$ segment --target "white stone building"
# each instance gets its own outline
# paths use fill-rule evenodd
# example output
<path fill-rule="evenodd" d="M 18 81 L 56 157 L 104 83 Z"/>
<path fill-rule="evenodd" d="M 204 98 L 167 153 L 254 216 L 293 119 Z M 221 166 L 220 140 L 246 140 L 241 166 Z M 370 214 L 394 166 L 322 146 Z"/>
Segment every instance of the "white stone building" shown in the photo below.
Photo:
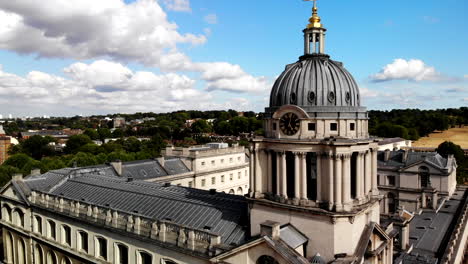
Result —
<path fill-rule="evenodd" d="M 385 198 L 381 204 L 381 213 L 386 214 L 393 214 L 399 206 L 411 212 L 417 212 L 421 209 L 428 208 L 435 209 L 447 199 L 451 197 L 456 190 L 457 182 L 456 178 L 457 164 L 454 156 L 449 156 L 447 159 L 434 152 L 414 152 L 402 150 L 396 151 L 387 151 L 379 152 L 378 165 L 378 183 L 380 191 Z"/>
<path fill-rule="evenodd" d="M 171 180 L 173 184 L 196 188 L 205 190 L 216 189 L 216 191 L 242 195 L 247 194 L 249 189 L 249 162 L 245 152 L 245 147 L 236 145 L 230 147 L 225 143 L 211 143 L 204 146 L 185 148 L 168 147 L 162 152 L 164 158 L 177 158 L 183 161 L 184 163 L 194 174 L 189 177 L 173 177 L 179 179 Z"/>
<path fill-rule="evenodd" d="M 383 151 L 387 150 L 394 151 L 394 150 L 407 149 L 412 147 L 412 141 L 401 138 L 385 138 L 383 139 L 378 139 L 379 151 Z"/>

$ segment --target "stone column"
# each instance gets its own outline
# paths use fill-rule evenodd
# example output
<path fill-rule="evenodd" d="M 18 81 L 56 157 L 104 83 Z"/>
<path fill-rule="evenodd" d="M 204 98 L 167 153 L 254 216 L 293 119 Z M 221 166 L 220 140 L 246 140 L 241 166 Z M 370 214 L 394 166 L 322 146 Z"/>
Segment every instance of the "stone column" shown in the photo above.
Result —
<path fill-rule="evenodd" d="M 336 209 L 337 211 L 341 211 L 343 209 L 342 206 L 343 203 L 342 198 L 342 155 L 337 153 L 334 157 L 334 198 Z"/>
<path fill-rule="evenodd" d="M 320 53 L 324 54 L 325 52 L 325 33 L 321 33 L 320 36 Z"/>
<path fill-rule="evenodd" d="M 249 196 L 252 197 L 254 196 L 255 177 L 255 162 L 254 158 L 255 154 L 254 149 L 251 145 L 249 148 L 250 159 L 249 157 L 249 167 L 250 175 L 249 173 L 250 179 Z"/>
<path fill-rule="evenodd" d="M 316 167 L 317 165 L 317 169 L 316 178 L 317 176 L 316 183 L 317 193 L 316 198 L 316 202 L 319 203 L 323 200 L 322 197 L 322 189 L 321 184 L 323 176 L 322 169 L 322 153 L 317 152 L 316 154 L 317 162 Z"/>
<path fill-rule="evenodd" d="M 304 35 L 304 46 L 305 54 L 310 54 L 310 36 L 308 33 Z"/>
<path fill-rule="evenodd" d="M 356 196 L 358 199 L 362 199 L 363 187 L 363 182 L 362 163 L 362 153 L 358 153 L 357 157 L 356 158 Z"/>
<path fill-rule="evenodd" d="M 287 168 L 286 157 L 286 153 L 282 152 L 284 153 L 281 153 L 281 192 L 280 195 L 287 199 Z"/>
<path fill-rule="evenodd" d="M 281 166 L 282 162 L 282 153 L 278 152 L 276 152 L 276 176 L 275 174 L 276 180 L 276 190 L 274 190 L 276 195 L 281 195 L 282 189 L 282 185 L 281 180 L 282 182 L 282 170 Z"/>
<path fill-rule="evenodd" d="M 316 34 L 314 33 L 312 33 L 312 37 L 313 49 L 313 53 L 317 53 L 316 46 L 317 46 L 316 43 L 317 42 L 316 38 Z"/>
<path fill-rule="evenodd" d="M 294 152 L 294 164 L 295 168 L 294 172 L 294 198 L 295 200 L 299 200 L 300 198 L 300 193 L 301 167 L 300 157 L 299 157 L 301 154 L 302 153 Z"/>
<path fill-rule="evenodd" d="M 261 171 L 261 160 L 260 158 L 261 154 L 261 150 L 257 149 L 256 149 L 254 153 L 255 157 L 255 177 L 254 175 L 255 181 L 255 197 L 259 197 L 262 193 L 262 189 L 263 181 L 262 183 L 263 177 Z"/>
<path fill-rule="evenodd" d="M 307 160 L 306 162 L 307 153 L 303 153 L 300 155 L 301 163 L 301 177 L 300 175 L 301 181 L 301 197 L 299 197 L 303 200 L 307 200 L 308 199 L 307 192 Z"/>
<path fill-rule="evenodd" d="M 372 195 L 375 196 L 379 195 L 378 184 L 377 176 L 378 174 L 378 167 L 377 163 L 378 149 L 372 149 L 372 161 L 371 159 L 372 167 Z"/>
<path fill-rule="evenodd" d="M 332 153 L 327 154 L 327 158 L 326 162 L 328 171 L 327 175 L 328 179 L 328 196 L 329 210 L 332 210 L 332 208 L 334 204 L 334 157 Z"/>
<path fill-rule="evenodd" d="M 352 202 L 351 195 L 351 154 L 344 154 L 343 157 L 342 175 L 343 179 L 342 190 L 342 197 L 343 203 L 345 208 L 343 209 L 347 210 L 351 209 L 350 206 Z"/>
<path fill-rule="evenodd" d="M 268 186 L 267 187 L 267 192 L 269 193 L 273 193 L 274 191 L 272 185 L 273 176 L 272 173 L 272 155 L 271 151 L 267 150 L 265 150 L 267 158 L 267 172 L 266 174 Z"/>
<path fill-rule="evenodd" d="M 365 184 L 364 195 L 369 195 L 370 190 L 371 192 L 372 184 L 372 172 L 371 155 L 372 155 L 370 151 L 367 151 L 365 154 Z"/>

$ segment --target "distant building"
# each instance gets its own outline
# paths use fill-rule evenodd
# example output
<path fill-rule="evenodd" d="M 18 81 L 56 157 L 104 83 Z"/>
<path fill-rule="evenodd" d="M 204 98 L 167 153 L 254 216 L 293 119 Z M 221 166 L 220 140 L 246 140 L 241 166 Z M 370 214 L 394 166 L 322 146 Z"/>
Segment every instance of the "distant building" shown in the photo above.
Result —
<path fill-rule="evenodd" d="M 34 131 L 36 130 L 32 130 L 25 132 L 21 132 L 20 134 L 21 138 L 25 140 L 33 136 L 38 135 L 44 137 L 49 136 L 54 138 L 58 140 L 67 140 L 70 136 L 74 135 L 78 135 L 83 133 L 83 130 L 79 129 L 70 129 L 66 128 L 68 129 L 58 130 L 40 130 Z"/>
<path fill-rule="evenodd" d="M 378 184 L 380 193 L 385 197 L 381 202 L 381 213 L 388 214 L 392 214 L 400 207 L 412 212 L 417 212 L 421 209 L 428 208 L 435 209 L 443 202 L 443 198 L 448 199 L 452 196 L 456 189 L 456 172 L 457 166 L 455 158 L 450 155 L 447 160 L 435 152 L 429 153 L 412 152 L 403 150 L 395 151 L 387 151 L 379 152 L 378 157 Z"/>
<path fill-rule="evenodd" d="M 175 183 L 190 187 L 207 190 L 211 189 L 232 194 L 244 195 L 248 193 L 249 185 L 249 162 L 246 156 L 244 147 L 240 146 L 229 147 L 227 143 L 211 143 L 204 146 L 185 148 L 181 148 L 169 147 L 164 150 L 162 154 L 166 158 L 176 157 L 182 160 L 190 170 L 194 173 L 193 177 L 189 177 L 178 179 Z"/>
<path fill-rule="evenodd" d="M 120 128 L 125 127 L 126 123 L 125 118 L 121 117 L 117 117 L 113 119 L 113 127 L 116 128 Z"/>
<path fill-rule="evenodd" d="M 4 163 L 8 158 L 9 157 L 8 152 L 12 144 L 11 143 L 11 137 L 8 136 L 7 137 L 2 125 L 0 125 L 0 165 Z"/>
<path fill-rule="evenodd" d="M 386 138 L 384 139 L 380 139 L 378 140 L 379 150 L 380 151 L 390 150 L 391 151 L 410 148 L 412 147 L 412 141 L 401 138 Z"/>

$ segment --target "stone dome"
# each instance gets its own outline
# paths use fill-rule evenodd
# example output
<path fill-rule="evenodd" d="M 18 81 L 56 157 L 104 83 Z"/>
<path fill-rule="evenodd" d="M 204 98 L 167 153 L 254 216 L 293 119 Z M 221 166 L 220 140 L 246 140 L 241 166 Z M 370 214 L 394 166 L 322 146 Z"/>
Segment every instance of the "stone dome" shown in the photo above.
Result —
<path fill-rule="evenodd" d="M 288 65 L 283 73 L 278 78 L 275 83 L 271 92 L 270 101 L 270 110 L 274 111 L 280 107 L 286 105 L 295 105 L 300 107 L 309 113 L 314 112 L 361 112 L 359 88 L 351 74 L 346 70 L 341 62 L 331 60 L 328 55 L 322 54 L 308 54 L 301 57 L 299 61 L 293 64 Z"/>

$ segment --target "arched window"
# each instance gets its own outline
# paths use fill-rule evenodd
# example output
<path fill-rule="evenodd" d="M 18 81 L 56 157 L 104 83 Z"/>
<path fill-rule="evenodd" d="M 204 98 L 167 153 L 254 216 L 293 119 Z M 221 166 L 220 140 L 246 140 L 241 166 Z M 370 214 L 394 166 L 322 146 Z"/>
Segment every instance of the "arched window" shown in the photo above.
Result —
<path fill-rule="evenodd" d="M 177 264 L 175 261 L 167 259 L 163 259 L 162 262 L 162 264 Z"/>
<path fill-rule="evenodd" d="M 152 255 L 146 252 L 142 251 L 141 251 L 139 252 L 138 253 L 138 264 L 152 264 Z"/>
<path fill-rule="evenodd" d="M 243 190 L 242 187 L 239 187 L 237 190 L 237 194 L 242 195 L 243 194 Z"/>
<path fill-rule="evenodd" d="M 26 248 L 24 240 L 21 238 L 19 238 L 18 241 L 18 261 L 15 263 L 22 264 L 26 264 Z"/>
<path fill-rule="evenodd" d="M 35 217 L 34 215 L 34 231 L 37 233 L 42 234 L 42 218 L 40 216 L 36 215 Z"/>
<path fill-rule="evenodd" d="M 44 263 L 44 258 L 43 260 L 44 256 L 43 251 L 40 245 L 38 244 L 36 244 L 35 249 L 35 263 L 40 264 Z"/>
<path fill-rule="evenodd" d="M 7 250 L 6 254 L 5 258 L 6 256 L 7 263 L 13 263 L 13 251 L 14 253 L 13 244 L 13 239 L 12 235 L 8 232 L 6 232 L 6 250 Z"/>
<path fill-rule="evenodd" d="M 19 209 L 15 209 L 13 212 L 13 216 L 14 224 L 21 227 L 24 227 L 24 215 L 23 211 Z"/>
<path fill-rule="evenodd" d="M 72 264 L 72 262 L 69 258 L 64 256 L 62 259 L 61 264 Z"/>
<path fill-rule="evenodd" d="M 235 194 L 235 192 L 232 188 L 229 192 L 229 194 Z"/>
<path fill-rule="evenodd" d="M 127 246 L 123 245 L 124 244 L 117 243 L 115 247 L 116 253 L 114 254 L 115 256 L 115 260 L 114 262 L 118 264 L 127 264 L 129 263 L 128 252 L 129 251 Z"/>
<path fill-rule="evenodd" d="M 52 251 L 49 251 L 47 255 L 47 264 L 57 264 L 58 262 L 56 254 Z"/>
<path fill-rule="evenodd" d="M 10 207 L 11 206 L 9 206 L 5 204 L 3 208 L 4 208 L 2 217 L 3 217 L 4 220 L 10 222 L 12 221 L 12 211 Z"/>
<path fill-rule="evenodd" d="M 56 226 L 55 222 L 54 222 L 51 220 L 47 220 L 47 237 L 50 238 L 54 239 L 55 241 L 56 237 Z"/>
<path fill-rule="evenodd" d="M 77 247 L 79 251 L 83 251 L 87 253 L 88 251 L 88 234 L 84 231 L 81 230 L 77 232 Z"/>
<path fill-rule="evenodd" d="M 69 246 L 71 246 L 71 229 L 70 227 L 66 225 L 62 225 L 62 236 L 61 234 L 62 243 L 67 244 Z"/>
<path fill-rule="evenodd" d="M 421 188 L 426 188 L 431 186 L 430 176 L 430 172 L 428 167 L 423 166 L 419 168 L 419 174 L 421 182 Z"/>
<path fill-rule="evenodd" d="M 264 255 L 260 257 L 259 258 L 256 262 L 256 264 L 279 264 L 273 257 L 265 255 Z"/>
<path fill-rule="evenodd" d="M 101 237 L 97 237 L 96 240 L 96 256 L 99 258 L 103 258 L 101 259 L 107 260 L 107 241 L 105 238 Z"/>

